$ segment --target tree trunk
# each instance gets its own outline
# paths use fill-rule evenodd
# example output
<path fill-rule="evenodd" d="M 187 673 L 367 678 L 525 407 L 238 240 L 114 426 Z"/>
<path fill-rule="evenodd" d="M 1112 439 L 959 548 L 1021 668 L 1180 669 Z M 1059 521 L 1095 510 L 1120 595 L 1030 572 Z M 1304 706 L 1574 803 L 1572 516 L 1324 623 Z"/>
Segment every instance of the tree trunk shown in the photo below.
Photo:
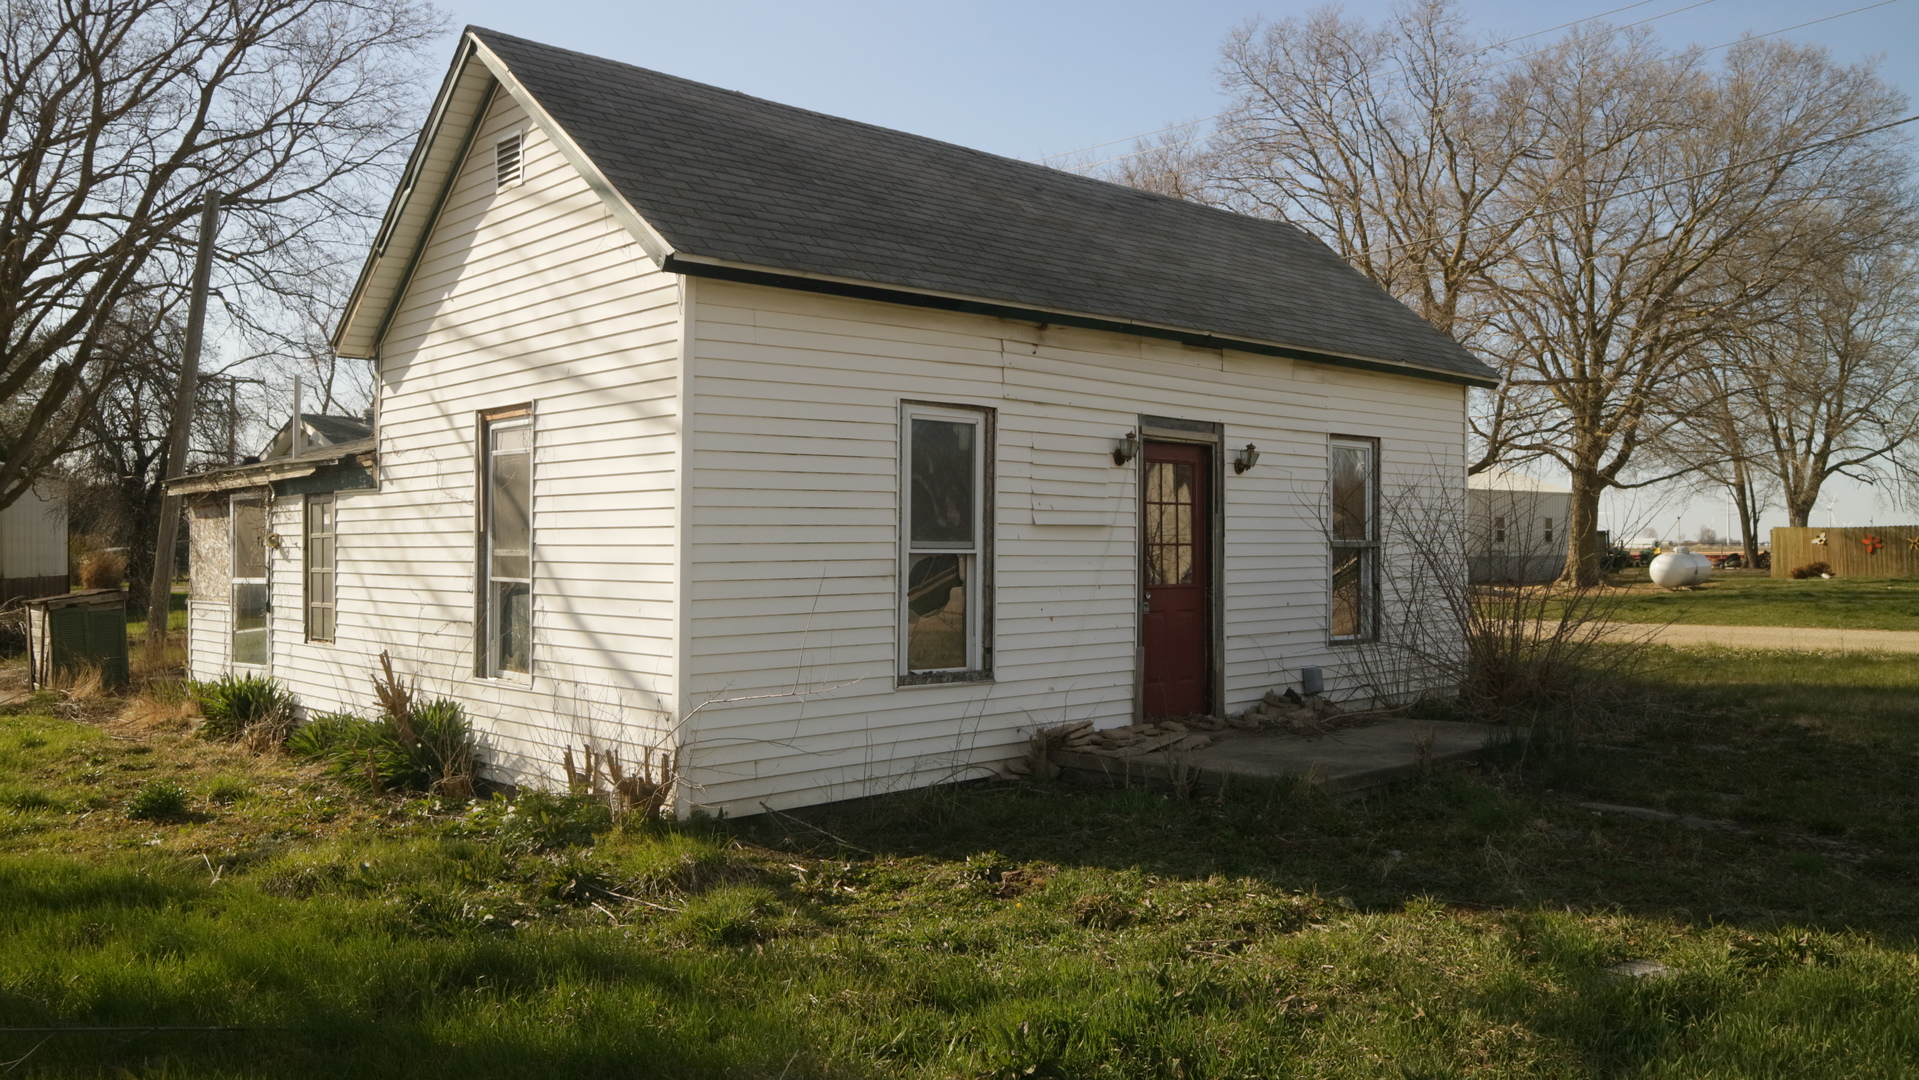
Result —
<path fill-rule="evenodd" d="M 1603 488 L 1599 476 L 1591 470 L 1574 469 L 1567 527 L 1568 548 L 1566 565 L 1560 578 L 1560 582 L 1582 586 L 1591 586 L 1600 583 L 1603 574 L 1602 553 L 1598 546 L 1597 527 L 1599 498 Z"/>

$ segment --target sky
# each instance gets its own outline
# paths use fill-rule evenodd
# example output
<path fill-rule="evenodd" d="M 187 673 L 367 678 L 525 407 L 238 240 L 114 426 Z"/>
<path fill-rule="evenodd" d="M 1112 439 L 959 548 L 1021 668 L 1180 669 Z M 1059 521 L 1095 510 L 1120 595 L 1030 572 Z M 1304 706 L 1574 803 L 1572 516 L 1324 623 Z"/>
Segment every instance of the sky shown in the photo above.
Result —
<path fill-rule="evenodd" d="M 1215 71 L 1219 45 L 1230 29 L 1252 19 L 1278 20 L 1317 8 L 1318 2 L 1256 4 L 1226 0 L 972 3 L 784 2 L 611 3 L 605 0 L 439 0 L 454 27 L 476 25 L 635 64 L 766 98 L 1029 160 L 1081 151 L 1080 161 L 1127 152 L 1135 135 L 1216 113 L 1224 106 Z M 1919 0 L 1642 0 L 1563 0 L 1559 3 L 1470 0 L 1463 6 L 1474 28 L 1501 41 L 1603 14 L 1617 26 L 1642 22 L 1670 45 L 1721 46 L 1749 32 L 1824 45 L 1845 62 L 1877 59 L 1882 76 L 1911 95 L 1919 95 Z M 1689 499 L 1667 491 L 1610 497 L 1601 520 L 1620 534 L 1645 529 L 1669 538 L 1706 524 L 1727 531 L 1724 498 Z M 1833 483 L 1831 522 L 1823 508 L 1816 524 L 1885 524 L 1915 516 L 1867 487 Z M 1349 14 L 1376 20 L 1390 8 L 1390 0 L 1350 0 L 1343 5 Z M 1776 510 L 1766 525 L 1784 524 Z"/>

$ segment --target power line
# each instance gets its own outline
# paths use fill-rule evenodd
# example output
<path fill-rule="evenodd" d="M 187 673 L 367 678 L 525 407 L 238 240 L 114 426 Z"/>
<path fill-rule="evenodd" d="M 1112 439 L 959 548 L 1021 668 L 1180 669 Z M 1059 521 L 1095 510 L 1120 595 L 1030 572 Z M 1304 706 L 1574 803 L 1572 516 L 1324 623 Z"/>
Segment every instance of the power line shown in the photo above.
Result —
<path fill-rule="evenodd" d="M 1842 12 L 1756 35 L 1749 35 L 1700 50 L 1701 54 L 1713 52 L 1736 45 L 1745 40 L 1760 40 L 1809 26 L 1831 21 L 1898 2 L 1898 0 L 1880 0 L 1869 4 Z M 1082 165 L 1067 167 L 1061 166 L 1066 171 L 1084 173 L 1099 166 L 1129 159 L 1160 150 L 1178 148 L 1208 137 L 1204 132 L 1188 138 L 1154 147 L 1149 147 Z M 1611 32 L 1647 23 L 1700 6 L 1714 0 L 1703 0 L 1697 3 L 1658 15 L 1636 23 L 1630 23 L 1620 27 L 1573 39 L 1574 42 L 1585 40 L 1600 33 Z M 1546 52 L 1560 46 L 1556 45 L 1470 68 L 1465 73 L 1479 70 Z M 1162 132 L 1222 118 L 1228 114 L 1224 112 L 1183 124 L 1161 129 Z M 1144 138 L 1161 132 L 1153 132 L 1134 138 Z M 1128 140 L 1116 140 L 1102 145 L 1111 145 Z M 1392 69 L 1395 71 L 1404 69 Z"/>
<path fill-rule="evenodd" d="M 1224 113 L 1171 125 L 1145 133 L 1099 143 L 1069 151 L 1040 156 L 1038 162 L 1043 163 L 1114 145 L 1131 142 L 1218 118 Z M 1480 55 L 1516 41 L 1538 36 L 1655 2 L 1657 0 L 1636 0 L 1636 2 L 1527 34 L 1519 35 L 1490 44 L 1468 55 Z M 1382 77 L 1405 69 L 1403 65 L 1385 72 Z"/>

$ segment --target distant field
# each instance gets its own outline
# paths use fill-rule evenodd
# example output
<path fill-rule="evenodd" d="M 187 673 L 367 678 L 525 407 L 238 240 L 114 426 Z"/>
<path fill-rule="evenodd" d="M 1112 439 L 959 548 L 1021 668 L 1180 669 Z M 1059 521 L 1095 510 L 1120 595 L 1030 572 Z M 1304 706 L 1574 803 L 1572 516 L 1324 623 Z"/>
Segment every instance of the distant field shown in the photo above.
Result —
<path fill-rule="evenodd" d="M 1667 591 L 1647 582 L 1643 570 L 1619 578 L 1624 590 L 1615 609 L 1606 616 L 1618 622 L 1806 627 L 1919 631 L 1919 579 L 1776 579 L 1752 573 L 1719 574 L 1698 590 Z"/>

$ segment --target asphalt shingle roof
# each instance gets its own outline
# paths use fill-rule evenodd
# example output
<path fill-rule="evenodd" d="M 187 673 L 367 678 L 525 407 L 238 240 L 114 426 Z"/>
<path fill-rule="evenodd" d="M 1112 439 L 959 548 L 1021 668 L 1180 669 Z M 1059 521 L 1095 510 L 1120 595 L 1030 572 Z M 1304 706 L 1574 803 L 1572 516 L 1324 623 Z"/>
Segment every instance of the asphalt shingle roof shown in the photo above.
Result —
<path fill-rule="evenodd" d="M 1495 379 L 1493 371 L 1294 225 L 1234 214 L 906 133 L 793 107 L 483 29 L 470 28 L 677 252 L 732 262 L 926 290 L 1405 364 L 1477 380 Z"/>

